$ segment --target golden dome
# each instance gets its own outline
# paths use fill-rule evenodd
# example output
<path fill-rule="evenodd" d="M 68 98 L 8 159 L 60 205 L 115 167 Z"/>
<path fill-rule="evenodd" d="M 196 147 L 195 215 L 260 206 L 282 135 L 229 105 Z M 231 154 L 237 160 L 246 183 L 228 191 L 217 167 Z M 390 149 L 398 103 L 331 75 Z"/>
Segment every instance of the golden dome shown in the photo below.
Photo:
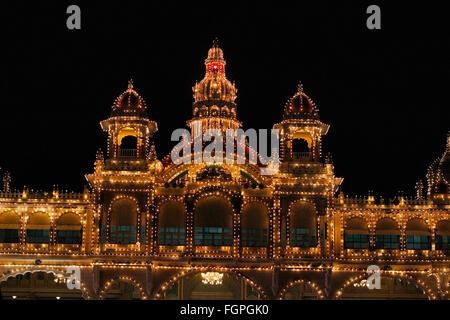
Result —
<path fill-rule="evenodd" d="M 115 101 L 112 108 L 112 115 L 115 116 L 134 115 L 141 116 L 145 116 L 146 104 L 144 100 L 133 88 L 133 83 L 131 79 L 128 83 L 128 89 L 119 96 Z"/>
<path fill-rule="evenodd" d="M 223 51 L 218 45 L 217 40 L 215 40 L 211 49 L 209 50 L 207 59 L 205 60 L 206 72 L 205 77 L 193 87 L 195 103 L 200 102 L 210 101 L 214 102 L 221 101 L 229 103 L 234 103 L 236 96 L 237 90 L 234 84 L 233 84 L 226 78 L 225 69 L 226 62 L 223 57 Z"/>
<path fill-rule="evenodd" d="M 290 98 L 286 104 L 283 119 L 289 119 L 318 118 L 318 110 L 315 104 L 303 91 L 303 87 L 301 83 L 299 83 L 298 90 L 296 94 L 291 98 Z"/>

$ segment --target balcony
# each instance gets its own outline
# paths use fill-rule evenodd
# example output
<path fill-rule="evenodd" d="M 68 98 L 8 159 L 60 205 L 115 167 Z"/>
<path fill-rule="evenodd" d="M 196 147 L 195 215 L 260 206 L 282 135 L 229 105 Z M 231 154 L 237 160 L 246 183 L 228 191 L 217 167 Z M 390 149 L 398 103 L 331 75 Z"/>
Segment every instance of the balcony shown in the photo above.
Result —
<path fill-rule="evenodd" d="M 125 149 L 121 148 L 120 150 L 119 148 L 119 154 L 118 158 L 125 160 L 132 160 L 136 159 L 137 155 L 137 149 Z"/>
<path fill-rule="evenodd" d="M 292 155 L 292 160 L 303 162 L 308 162 L 312 161 L 312 153 L 310 152 L 293 152 Z"/>

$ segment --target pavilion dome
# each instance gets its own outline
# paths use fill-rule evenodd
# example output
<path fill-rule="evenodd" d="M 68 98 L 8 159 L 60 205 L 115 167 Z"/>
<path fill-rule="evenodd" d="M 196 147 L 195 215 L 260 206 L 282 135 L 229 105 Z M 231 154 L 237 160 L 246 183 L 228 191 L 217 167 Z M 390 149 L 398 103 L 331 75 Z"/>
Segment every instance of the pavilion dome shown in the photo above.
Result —
<path fill-rule="evenodd" d="M 297 93 L 291 98 L 290 98 L 286 104 L 283 119 L 318 119 L 318 109 L 312 99 L 304 93 L 302 84 L 300 82 Z"/>
<path fill-rule="evenodd" d="M 226 77 L 225 68 L 226 62 L 224 58 L 222 49 L 218 46 L 218 42 L 216 39 L 208 52 L 208 56 L 205 60 L 206 73 L 204 78 L 193 87 L 195 103 L 207 102 L 211 102 L 218 105 L 224 104 L 234 104 L 236 97 L 237 90 L 234 84 L 229 81 Z"/>
<path fill-rule="evenodd" d="M 128 89 L 122 93 L 119 97 L 117 97 L 112 107 L 112 116 L 146 116 L 146 104 L 144 100 L 134 89 L 132 80 L 130 80 L 128 84 Z"/>

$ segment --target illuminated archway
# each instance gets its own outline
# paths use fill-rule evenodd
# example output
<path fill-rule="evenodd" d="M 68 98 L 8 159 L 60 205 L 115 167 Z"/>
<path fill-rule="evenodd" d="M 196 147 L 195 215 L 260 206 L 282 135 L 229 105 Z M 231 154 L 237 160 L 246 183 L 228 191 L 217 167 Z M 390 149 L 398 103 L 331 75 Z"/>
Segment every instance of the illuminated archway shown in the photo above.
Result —
<path fill-rule="evenodd" d="M 431 250 L 431 233 L 429 229 L 428 224 L 423 219 L 419 218 L 414 218 L 409 220 L 406 226 L 406 250 Z"/>
<path fill-rule="evenodd" d="M 414 299 L 419 300 L 436 299 L 436 297 L 432 290 L 421 281 L 415 279 L 410 276 L 393 274 L 386 272 L 381 272 L 380 278 L 381 280 L 381 289 L 369 289 L 367 286 L 367 279 L 369 275 L 365 273 L 354 277 L 346 281 L 340 289 L 336 291 L 334 298 L 337 299 L 346 299 L 350 300 L 354 299 L 361 300 L 375 300 Z"/>
<path fill-rule="evenodd" d="M 120 244 L 132 244 L 136 243 L 137 229 L 138 209 L 136 201 L 134 199 L 126 198 L 121 198 L 114 201 L 111 206 L 110 217 L 110 228 L 109 243 Z"/>
<path fill-rule="evenodd" d="M 354 217 L 349 219 L 346 224 L 344 230 L 344 249 L 369 249 L 369 231 L 367 223 L 363 218 L 359 217 Z"/>
<path fill-rule="evenodd" d="M 159 206 L 158 217 L 158 244 L 168 246 L 184 246 L 186 238 L 186 213 L 184 204 L 180 202 L 176 201 L 168 201 Z"/>
<path fill-rule="evenodd" d="M 233 210 L 231 205 L 228 200 L 216 195 L 199 199 L 195 207 L 194 220 L 194 242 L 195 246 L 233 246 Z"/>
<path fill-rule="evenodd" d="M 26 227 L 26 242 L 29 243 L 46 243 L 46 244 L 50 243 L 50 232 L 51 222 L 50 218 L 47 213 L 41 212 L 36 212 L 28 219 Z"/>
<path fill-rule="evenodd" d="M 7 212 L 0 215 L 0 243 L 20 243 L 20 229 L 21 223 L 20 216 L 13 212 Z"/>
<path fill-rule="evenodd" d="M 301 247 L 306 248 L 315 247 L 317 244 L 317 222 L 316 211 L 314 205 L 308 202 L 304 201 L 297 201 L 290 206 L 288 216 L 289 245 L 292 247 Z"/>
<path fill-rule="evenodd" d="M 313 282 L 305 280 L 296 280 L 287 284 L 280 292 L 278 299 L 283 300 L 307 300 L 320 299 L 324 299 L 323 291 L 318 285 Z"/>
<path fill-rule="evenodd" d="M 227 270 L 203 268 L 205 269 L 186 271 L 182 271 L 161 286 L 155 295 L 155 299 L 176 300 L 253 300 L 266 299 L 267 295 L 256 283 L 239 273 Z"/>
<path fill-rule="evenodd" d="M 129 277 L 122 276 L 120 277 L 111 279 L 106 282 L 103 288 L 100 292 L 98 297 L 102 300 L 144 300 L 148 299 L 148 298 L 141 284 L 135 280 Z"/>
<path fill-rule="evenodd" d="M 66 213 L 61 216 L 56 222 L 56 244 L 81 244 L 82 240 L 82 226 L 80 218 L 77 214 L 73 213 Z"/>
<path fill-rule="evenodd" d="M 260 202 L 251 202 L 244 206 L 240 217 L 241 221 L 241 247 L 266 247 L 268 244 L 269 220 L 269 214 L 266 205 Z"/>
<path fill-rule="evenodd" d="M 45 270 L 35 269 L 37 270 L 24 270 L 3 276 L 0 280 L 0 291 L 1 299 L 34 300 L 57 300 L 55 299 L 70 300 L 89 299 L 89 295 L 83 283 L 80 289 L 70 289 L 67 287 L 65 275 L 57 271 Z"/>
<path fill-rule="evenodd" d="M 436 228 L 436 250 L 450 250 L 450 220 L 442 220 L 437 223 Z"/>
<path fill-rule="evenodd" d="M 378 221 L 376 227 L 376 246 L 375 244 L 376 249 L 382 249 L 389 250 L 400 249 L 400 231 L 396 222 L 391 218 L 383 218 Z"/>

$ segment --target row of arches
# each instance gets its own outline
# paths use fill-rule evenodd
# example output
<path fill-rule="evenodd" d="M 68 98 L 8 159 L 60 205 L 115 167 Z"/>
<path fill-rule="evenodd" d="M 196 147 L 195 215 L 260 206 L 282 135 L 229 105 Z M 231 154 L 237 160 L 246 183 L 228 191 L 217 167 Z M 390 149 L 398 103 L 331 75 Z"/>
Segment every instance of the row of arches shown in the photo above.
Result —
<path fill-rule="evenodd" d="M 79 215 L 75 213 L 66 213 L 61 215 L 53 224 L 49 215 L 43 212 L 37 212 L 31 215 L 24 223 L 18 214 L 11 212 L 7 212 L 0 215 L 0 243 L 29 243 L 50 243 L 53 241 L 58 244 L 81 244 L 82 240 L 82 223 Z"/>
<path fill-rule="evenodd" d="M 231 272 L 213 271 L 207 272 L 195 270 L 187 273 L 182 272 L 175 276 L 167 283 L 162 284 L 152 297 L 148 296 L 142 284 L 130 277 L 124 276 L 119 276 L 105 282 L 99 292 L 97 299 L 108 300 L 138 300 L 142 299 L 189 300 L 254 300 L 267 299 L 267 295 L 263 288 L 248 278 L 239 273 Z M 37 270 L 28 271 L 4 278 L 0 282 L 0 299 L 35 300 L 48 300 L 61 299 L 65 300 L 88 299 L 92 298 L 84 285 L 79 289 L 68 289 L 63 277 L 52 271 Z M 401 299 L 435 299 L 436 296 L 431 288 L 427 287 L 424 283 L 409 276 L 397 276 L 392 274 L 382 273 L 380 281 L 380 288 L 371 290 L 366 286 L 367 274 L 354 277 L 346 281 L 327 298 L 332 299 L 366 299 L 370 300 Z M 281 300 L 306 300 L 325 299 L 324 290 L 317 283 L 307 280 L 301 279 L 288 282 L 278 293 L 277 298 Z M 220 281 L 210 282 L 207 276 L 212 273 L 216 274 Z"/>
<path fill-rule="evenodd" d="M 220 108 L 217 106 L 213 106 L 209 108 L 205 106 L 201 106 L 203 107 L 193 109 L 193 113 L 194 117 L 204 117 L 208 116 L 217 117 L 223 116 L 221 117 L 230 117 L 230 116 L 234 118 L 236 117 L 236 112 L 235 108 L 231 108 L 231 109 L 226 106 L 224 106 Z"/>
<path fill-rule="evenodd" d="M 387 217 L 379 219 L 375 226 L 374 230 L 369 230 L 366 220 L 360 217 L 355 217 L 347 220 L 344 230 L 344 248 L 349 249 L 370 249 L 368 248 L 383 249 L 431 250 L 433 237 L 432 232 L 426 221 L 420 218 L 412 218 L 406 224 L 405 228 L 399 228 L 398 224 L 394 219 Z M 434 237 L 436 250 L 446 250 L 450 249 L 449 243 L 450 241 L 450 220 L 440 220 L 436 225 Z"/>
<path fill-rule="evenodd" d="M 192 239 L 194 246 L 233 246 L 235 238 L 239 236 L 241 247 L 268 247 L 272 230 L 270 224 L 271 214 L 267 205 L 262 202 L 256 201 L 245 204 L 240 214 L 236 216 L 234 205 L 223 195 L 213 195 L 201 199 L 197 202 L 193 214 L 191 223 L 188 217 L 185 203 L 180 201 L 172 200 L 165 201 L 158 206 L 157 211 L 156 235 L 157 244 L 163 246 L 187 246 L 187 228 L 192 228 Z M 142 245 L 145 235 L 144 223 L 140 221 L 141 229 L 139 231 L 139 214 L 136 202 L 130 199 L 120 199 L 111 206 L 109 217 L 109 225 L 103 224 L 102 241 L 117 244 L 135 244 L 140 234 Z M 317 218 L 314 205 L 304 202 L 297 202 L 291 206 L 288 219 L 283 220 L 282 231 L 284 242 L 288 241 L 289 245 L 293 247 L 315 247 L 317 243 Z M 235 233 L 239 229 L 239 235 Z"/>

